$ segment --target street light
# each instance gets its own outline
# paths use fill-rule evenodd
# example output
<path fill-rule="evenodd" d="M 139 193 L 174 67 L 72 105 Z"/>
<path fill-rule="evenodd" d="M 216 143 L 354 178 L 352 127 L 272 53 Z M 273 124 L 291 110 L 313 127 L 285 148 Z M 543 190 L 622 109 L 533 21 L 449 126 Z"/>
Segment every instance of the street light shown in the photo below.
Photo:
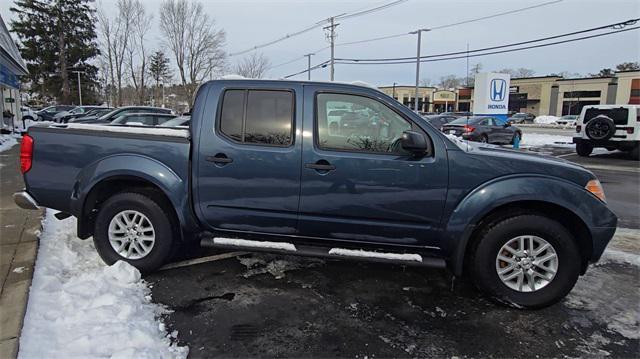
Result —
<path fill-rule="evenodd" d="M 72 73 L 76 73 L 77 75 L 78 90 L 79 100 L 79 105 L 82 106 L 82 94 L 81 89 L 80 74 L 83 73 L 84 75 L 85 71 L 75 70 L 71 70 Z"/>
<path fill-rule="evenodd" d="M 430 29 L 418 29 L 418 30 L 410 32 L 410 34 L 418 34 L 417 42 L 417 46 L 416 69 L 415 92 L 414 102 L 415 100 L 414 107 L 414 111 L 419 112 L 419 102 L 418 98 L 419 92 L 419 78 L 421 54 L 421 33 L 424 32 L 430 31 Z"/>

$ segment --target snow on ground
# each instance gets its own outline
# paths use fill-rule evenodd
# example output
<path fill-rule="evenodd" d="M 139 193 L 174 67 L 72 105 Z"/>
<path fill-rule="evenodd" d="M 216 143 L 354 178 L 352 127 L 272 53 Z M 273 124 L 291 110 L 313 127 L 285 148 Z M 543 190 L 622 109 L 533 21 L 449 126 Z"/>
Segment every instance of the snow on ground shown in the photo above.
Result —
<path fill-rule="evenodd" d="M 58 221 L 51 210 L 47 210 L 45 216 L 29 299 L 20 341 L 19 358 L 186 358 L 189 348 L 174 345 L 165 331 L 165 326 L 158 318 L 167 309 L 151 302 L 150 290 L 145 281 L 141 280 L 139 271 L 125 262 L 118 262 L 111 266 L 106 266 L 97 255 L 91 240 L 82 241 L 75 236 L 76 219 Z"/>
<path fill-rule="evenodd" d="M 557 124 L 557 120 L 559 120 L 559 117 L 553 116 L 538 116 L 534 119 L 534 123 L 537 124 Z"/>
<path fill-rule="evenodd" d="M 393 260 L 413 261 L 418 262 L 422 262 L 422 257 L 418 254 L 412 254 L 408 253 L 404 254 L 400 253 L 387 253 L 359 250 L 339 248 L 330 248 L 329 254 L 341 256 L 362 257 L 375 258 Z"/>
<path fill-rule="evenodd" d="M 555 135 L 531 133 L 525 132 L 519 145 L 527 147 L 550 145 L 566 147 L 573 147 L 574 145 L 572 142 L 572 137 L 570 136 Z"/>
<path fill-rule="evenodd" d="M 11 135 L 0 135 L 0 152 L 6 151 L 7 150 L 11 148 L 18 143 L 15 137 Z"/>

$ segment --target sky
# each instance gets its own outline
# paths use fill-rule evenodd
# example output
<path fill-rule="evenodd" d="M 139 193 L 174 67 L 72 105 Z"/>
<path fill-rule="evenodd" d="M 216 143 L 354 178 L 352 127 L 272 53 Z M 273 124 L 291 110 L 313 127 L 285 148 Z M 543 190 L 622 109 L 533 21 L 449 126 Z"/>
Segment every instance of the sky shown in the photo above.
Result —
<path fill-rule="evenodd" d="M 423 33 L 421 55 L 437 54 L 465 50 L 468 44 L 470 49 L 486 47 L 533 39 L 590 28 L 640 17 L 640 0 L 565 0 L 554 4 L 500 17 Z M 225 49 L 228 53 L 234 53 L 281 37 L 305 28 L 330 16 L 370 8 L 390 2 L 390 0 L 331 0 L 231 1 L 201 0 L 206 13 L 215 20 L 216 26 L 225 30 L 227 37 Z M 482 1 L 462 0 L 408 0 L 390 8 L 358 17 L 341 20 L 337 29 L 337 43 L 354 41 L 408 32 L 421 28 L 430 28 L 544 3 L 551 0 L 486 0 Z M 597 72 L 602 68 L 613 68 L 617 63 L 640 60 L 640 30 L 544 48 L 469 59 L 471 66 L 480 62 L 484 71 L 523 67 L 534 70 L 537 76 L 567 71 L 584 75 Z M 275 65 L 299 58 L 290 64 L 273 68 L 266 74 L 271 78 L 279 78 L 306 69 L 307 61 L 302 55 L 327 46 L 324 30 L 319 28 L 259 50 Z M 376 85 L 415 84 L 415 64 L 396 65 L 336 65 L 335 79 L 339 81 L 363 81 Z M 416 35 L 402 37 L 367 43 L 336 47 L 336 57 L 359 58 L 382 58 L 416 56 Z M 423 63 L 420 70 L 421 78 L 429 78 L 434 84 L 445 75 L 466 76 L 466 59 Z M 143 0 L 146 9 L 155 16 L 149 30 L 149 43 L 153 49 L 164 49 L 159 24 L 159 0 Z M 312 72 L 312 80 L 329 80 L 329 71 L 326 67 Z M 331 53 L 327 49 L 312 56 L 312 65 L 327 60 Z M 1 1 L 0 10 L 5 21 L 13 16 L 9 11 L 11 1 Z M 99 6 L 116 11 L 116 0 L 100 0 Z M 228 58 L 230 68 L 246 54 Z M 306 73 L 293 78 L 306 79 Z"/>

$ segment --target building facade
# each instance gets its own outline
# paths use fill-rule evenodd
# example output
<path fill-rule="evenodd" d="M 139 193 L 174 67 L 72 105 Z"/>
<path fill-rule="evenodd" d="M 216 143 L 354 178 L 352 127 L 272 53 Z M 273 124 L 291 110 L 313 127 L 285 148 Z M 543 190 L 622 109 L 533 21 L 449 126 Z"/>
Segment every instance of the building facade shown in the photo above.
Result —
<path fill-rule="evenodd" d="M 3 115 L 2 120 L 2 128 L 13 126 L 11 121 L 16 121 L 21 119 L 21 115 L 20 76 L 27 75 L 27 69 L 18 49 L 12 39 L 2 17 L 0 15 L 0 94 L 1 96 L 0 109 Z"/>
<path fill-rule="evenodd" d="M 609 77 L 600 77 L 567 79 L 557 76 L 546 76 L 511 79 L 509 102 L 509 111 L 531 113 L 537 116 L 544 115 L 560 116 L 571 114 L 579 114 L 583 106 L 605 104 L 640 104 L 640 71 L 620 71 Z M 419 104 L 422 112 L 470 111 L 473 107 L 474 88 L 470 87 L 459 88 L 454 91 L 442 90 L 432 87 L 419 87 Z M 384 86 L 380 90 L 413 109 L 415 93 L 415 86 Z"/>

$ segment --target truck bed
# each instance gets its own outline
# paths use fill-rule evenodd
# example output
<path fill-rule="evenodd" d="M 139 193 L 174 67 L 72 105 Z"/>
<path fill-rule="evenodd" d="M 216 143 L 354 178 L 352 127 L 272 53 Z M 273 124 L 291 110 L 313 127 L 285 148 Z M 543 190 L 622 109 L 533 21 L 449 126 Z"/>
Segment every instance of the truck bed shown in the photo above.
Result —
<path fill-rule="evenodd" d="M 118 126 L 109 126 L 84 124 L 32 126 L 27 133 L 34 139 L 33 164 L 31 170 L 25 174 L 25 183 L 31 194 L 41 206 L 52 208 L 76 215 L 72 203 L 84 186 L 90 185 L 87 181 L 99 180 L 101 174 L 110 173 L 124 176 L 131 175 L 138 165 L 148 167 L 150 163 L 156 163 L 181 179 L 181 192 L 188 193 L 190 134 L 188 129 Z M 161 171 L 155 171 L 157 176 L 167 176 Z"/>

